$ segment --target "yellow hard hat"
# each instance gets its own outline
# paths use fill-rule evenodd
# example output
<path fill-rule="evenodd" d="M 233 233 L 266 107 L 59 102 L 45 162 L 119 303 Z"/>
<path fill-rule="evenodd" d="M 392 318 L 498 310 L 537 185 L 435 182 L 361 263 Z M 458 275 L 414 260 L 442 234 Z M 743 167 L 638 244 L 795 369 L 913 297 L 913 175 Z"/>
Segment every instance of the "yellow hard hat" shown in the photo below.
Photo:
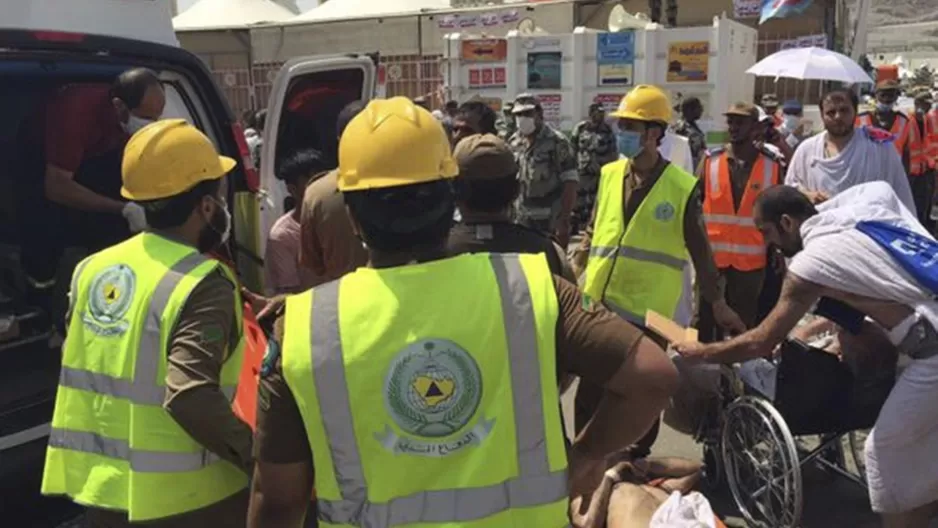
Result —
<path fill-rule="evenodd" d="M 672 109 L 670 100 L 667 94 L 658 87 L 650 85 L 637 85 L 623 97 L 616 111 L 612 112 L 610 116 L 622 119 L 631 119 L 649 122 L 669 123 L 672 116 Z"/>
<path fill-rule="evenodd" d="M 200 131 L 182 119 L 158 120 L 146 126 L 133 135 L 125 147 L 122 164 L 123 185 L 120 194 L 125 198 L 137 201 L 157 200 L 181 194 L 203 181 L 220 179 L 237 165 L 234 159 L 219 155 L 211 141 Z"/>
<path fill-rule="evenodd" d="M 348 125 L 341 137 L 339 149 L 338 189 L 342 191 L 356 191 L 415 184 L 458 176 L 458 166 L 451 153 L 450 142 L 440 122 L 432 116 L 430 112 L 404 97 L 372 100 Z"/>

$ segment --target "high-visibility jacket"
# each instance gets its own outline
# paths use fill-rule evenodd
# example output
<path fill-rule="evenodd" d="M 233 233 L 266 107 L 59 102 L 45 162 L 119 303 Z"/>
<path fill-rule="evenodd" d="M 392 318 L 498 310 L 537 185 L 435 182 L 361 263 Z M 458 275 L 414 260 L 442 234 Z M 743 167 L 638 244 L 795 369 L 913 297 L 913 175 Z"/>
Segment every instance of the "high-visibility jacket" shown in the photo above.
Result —
<path fill-rule="evenodd" d="M 703 210 L 708 236 L 717 266 L 721 269 L 732 268 L 742 271 L 762 269 L 766 266 L 766 249 L 763 236 L 756 226 L 753 217 L 753 206 L 757 196 L 762 190 L 779 183 L 779 164 L 764 154 L 759 155 L 751 170 L 738 210 L 735 206 L 727 153 L 722 148 L 707 153 L 704 169 L 704 195 Z"/>
<path fill-rule="evenodd" d="M 584 291 L 593 298 L 599 300 L 623 318 L 643 326 L 648 309 L 673 318 L 683 290 L 682 274 L 689 261 L 684 234 L 684 217 L 687 204 L 697 183 L 697 178 L 672 164 L 668 165 L 638 208 L 628 225 L 625 224 L 623 197 L 624 183 L 630 161 L 623 159 L 603 166 L 596 201 L 596 208 L 590 252 L 587 264 Z"/>
<path fill-rule="evenodd" d="M 283 373 L 303 419 L 313 454 L 320 526 L 487 528 L 509 526 L 557 528 L 568 525 L 567 461 L 558 403 L 554 330 L 559 310 L 551 272 L 543 255 L 504 255 L 484 253 L 389 269 L 362 269 L 287 300 L 282 358 Z"/>
<path fill-rule="evenodd" d="M 929 168 L 938 167 L 938 109 L 934 109 L 925 114 L 924 119 L 925 143 L 925 150 Z"/>
<path fill-rule="evenodd" d="M 902 112 L 896 112 L 896 117 L 889 132 L 894 135 L 896 139 L 893 143 L 901 158 L 908 146 L 909 155 L 909 175 L 921 175 L 927 166 L 927 160 L 922 139 L 915 121 Z M 871 112 L 866 111 L 860 113 L 857 117 L 857 125 L 875 127 Z"/>
<path fill-rule="evenodd" d="M 62 365 L 45 464 L 41 493 L 67 496 L 81 505 L 127 512 L 130 521 L 152 520 L 197 510 L 218 502 L 244 489 L 248 482 L 243 470 L 215 456 L 189 436 L 162 407 L 166 389 L 168 342 L 179 315 L 195 286 L 219 267 L 236 283 L 225 266 L 200 254 L 193 248 L 146 232 L 89 257 L 77 266 L 72 279 L 68 332 L 63 349 Z M 231 353 L 221 370 L 220 387 L 230 399 L 234 396 L 242 362 L 243 341 L 231 345 Z M 240 301 L 235 302 L 236 320 L 241 321 Z"/>

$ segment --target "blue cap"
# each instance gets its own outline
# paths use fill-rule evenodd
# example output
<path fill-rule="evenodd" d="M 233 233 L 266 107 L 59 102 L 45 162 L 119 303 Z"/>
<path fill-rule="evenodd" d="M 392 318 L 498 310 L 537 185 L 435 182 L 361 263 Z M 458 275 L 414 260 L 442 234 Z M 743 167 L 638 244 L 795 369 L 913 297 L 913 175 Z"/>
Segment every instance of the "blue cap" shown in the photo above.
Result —
<path fill-rule="evenodd" d="M 803 112 L 803 106 L 801 102 L 797 100 L 789 100 L 783 103 L 782 109 L 783 113 L 788 113 L 795 114 Z"/>

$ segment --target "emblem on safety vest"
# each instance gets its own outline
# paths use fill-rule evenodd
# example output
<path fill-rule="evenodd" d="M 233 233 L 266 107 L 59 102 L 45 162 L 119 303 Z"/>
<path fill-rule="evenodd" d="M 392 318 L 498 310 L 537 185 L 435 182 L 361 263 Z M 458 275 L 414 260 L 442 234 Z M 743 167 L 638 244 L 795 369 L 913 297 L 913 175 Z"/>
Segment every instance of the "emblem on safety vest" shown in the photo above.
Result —
<path fill-rule="evenodd" d="M 654 211 L 654 215 L 657 220 L 662 221 L 668 221 L 672 219 L 675 213 L 675 209 L 673 205 L 668 202 L 662 202 L 657 205 Z"/>
<path fill-rule="evenodd" d="M 98 273 L 92 280 L 89 295 L 88 310 L 82 320 L 90 330 L 100 335 L 109 336 L 120 335 L 127 331 L 129 324 L 124 318 L 132 303 L 134 295 L 136 279 L 133 270 L 124 264 L 119 264 L 107 268 Z"/>
<path fill-rule="evenodd" d="M 387 374 L 384 386 L 385 407 L 396 425 L 407 436 L 398 436 L 388 424 L 383 433 L 375 434 L 376 439 L 387 449 L 394 452 L 436 457 L 445 456 L 473 444 L 478 444 L 486 438 L 494 424 L 494 420 L 479 419 L 476 425 L 467 431 L 465 429 L 475 416 L 482 397 L 482 377 L 478 366 L 472 356 L 457 344 L 445 339 L 427 339 L 413 343 L 398 353 Z"/>

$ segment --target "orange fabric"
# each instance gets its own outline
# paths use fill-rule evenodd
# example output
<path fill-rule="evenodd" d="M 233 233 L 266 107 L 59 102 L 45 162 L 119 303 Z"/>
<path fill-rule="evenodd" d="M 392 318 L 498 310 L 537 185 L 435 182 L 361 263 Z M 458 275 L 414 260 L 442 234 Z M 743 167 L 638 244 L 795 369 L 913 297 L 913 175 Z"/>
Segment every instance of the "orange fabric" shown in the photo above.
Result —
<path fill-rule="evenodd" d="M 727 153 L 720 152 L 707 155 L 705 160 L 703 209 L 707 230 L 717 267 L 721 269 L 732 268 L 742 271 L 762 269 L 766 266 L 766 255 L 764 238 L 753 222 L 753 205 L 758 194 L 765 188 L 779 183 L 779 164 L 764 155 L 760 155 L 752 169 L 738 211 L 735 207 Z"/>
<path fill-rule="evenodd" d="M 267 339 L 255 316 L 254 312 L 249 303 L 244 304 L 244 336 L 246 341 L 244 361 L 234 401 L 232 406 L 234 413 L 254 430 L 256 426 L 256 418 L 257 396 L 260 370 L 267 346 Z"/>
<path fill-rule="evenodd" d="M 924 137 L 925 147 L 925 151 L 928 167 L 935 168 L 938 164 L 938 108 L 930 111 L 925 115 L 924 119 L 925 139 Z"/>
<path fill-rule="evenodd" d="M 909 158 L 909 175 L 921 175 L 928 165 L 928 161 L 925 150 L 926 146 L 919 134 L 919 130 L 914 121 L 902 112 L 897 112 L 896 117 L 889 132 L 895 136 L 894 145 L 901 158 L 908 146 Z M 864 112 L 857 116 L 856 124 L 875 128 L 870 112 Z"/>

